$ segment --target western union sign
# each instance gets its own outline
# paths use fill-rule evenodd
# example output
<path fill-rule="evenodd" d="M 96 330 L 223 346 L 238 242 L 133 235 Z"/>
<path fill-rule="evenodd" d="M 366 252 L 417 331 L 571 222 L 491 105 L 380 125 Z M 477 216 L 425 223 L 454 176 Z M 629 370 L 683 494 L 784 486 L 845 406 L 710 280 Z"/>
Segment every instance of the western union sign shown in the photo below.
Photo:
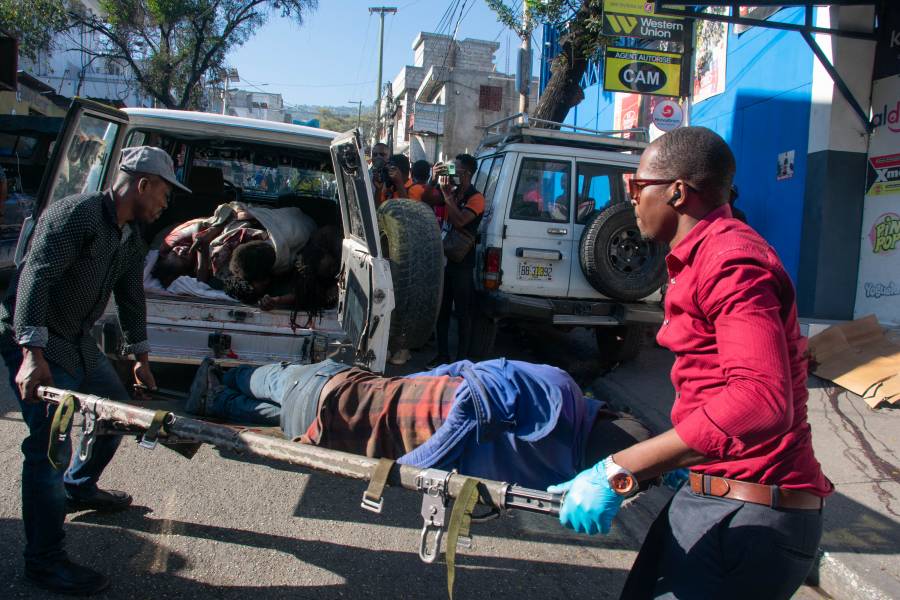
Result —
<path fill-rule="evenodd" d="M 610 36 L 635 37 L 653 40 L 660 40 L 684 43 L 685 33 L 684 20 L 680 18 L 662 17 L 656 16 L 653 11 L 653 3 L 642 0 L 605 0 L 602 33 Z"/>
<path fill-rule="evenodd" d="M 625 48 L 607 47 L 604 65 L 604 90 L 608 91 L 677 97 L 681 96 L 681 75 L 682 55 L 673 53 L 640 50 Z"/>

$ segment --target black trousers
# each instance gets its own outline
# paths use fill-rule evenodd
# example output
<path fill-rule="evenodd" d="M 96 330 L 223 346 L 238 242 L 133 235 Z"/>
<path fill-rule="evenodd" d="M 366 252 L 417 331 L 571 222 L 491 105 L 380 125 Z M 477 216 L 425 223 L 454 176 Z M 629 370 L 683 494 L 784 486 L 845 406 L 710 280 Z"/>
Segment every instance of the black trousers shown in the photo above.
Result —
<path fill-rule="evenodd" d="M 694 495 L 686 484 L 676 494 L 653 524 L 643 544 L 621 595 L 621 599 L 710 599 L 717 598 L 765 600 L 789 599 L 803 583 L 815 561 L 822 530 L 822 512 L 813 510 L 772 509 L 766 506 L 727 499 Z"/>
<path fill-rule="evenodd" d="M 474 298 L 474 266 L 450 262 L 449 261 L 444 270 L 443 295 L 437 325 L 437 336 L 438 354 L 442 356 L 449 356 L 449 330 L 451 314 L 456 317 L 458 328 L 458 347 L 455 361 L 462 360 L 468 357 L 472 323 L 472 313 Z"/>

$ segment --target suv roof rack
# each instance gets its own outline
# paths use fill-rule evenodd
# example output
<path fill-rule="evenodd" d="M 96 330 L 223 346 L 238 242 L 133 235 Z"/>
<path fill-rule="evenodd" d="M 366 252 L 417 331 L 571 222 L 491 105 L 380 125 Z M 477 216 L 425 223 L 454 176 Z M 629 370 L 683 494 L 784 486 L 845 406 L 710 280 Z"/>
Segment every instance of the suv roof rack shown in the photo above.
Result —
<path fill-rule="evenodd" d="M 530 117 L 527 113 L 518 113 L 485 126 L 485 134 L 480 143 L 476 154 L 486 147 L 500 147 L 512 143 L 541 143 L 604 150 L 642 152 L 648 145 L 648 131 L 643 128 L 620 130 L 597 130 Z"/>

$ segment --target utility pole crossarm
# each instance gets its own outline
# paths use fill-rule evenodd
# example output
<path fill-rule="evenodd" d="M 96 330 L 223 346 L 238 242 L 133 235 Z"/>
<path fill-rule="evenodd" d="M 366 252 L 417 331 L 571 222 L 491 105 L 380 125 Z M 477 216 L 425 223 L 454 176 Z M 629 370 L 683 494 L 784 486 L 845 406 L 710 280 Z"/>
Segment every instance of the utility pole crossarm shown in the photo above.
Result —
<path fill-rule="evenodd" d="M 376 84 L 376 113 L 375 134 L 376 142 L 380 132 L 381 118 L 381 88 L 383 65 L 384 24 L 384 18 L 385 14 L 394 14 L 398 11 L 396 7 L 390 7 L 383 6 L 379 7 L 369 7 L 370 14 L 379 14 L 380 18 L 379 52 L 378 73 Z"/>

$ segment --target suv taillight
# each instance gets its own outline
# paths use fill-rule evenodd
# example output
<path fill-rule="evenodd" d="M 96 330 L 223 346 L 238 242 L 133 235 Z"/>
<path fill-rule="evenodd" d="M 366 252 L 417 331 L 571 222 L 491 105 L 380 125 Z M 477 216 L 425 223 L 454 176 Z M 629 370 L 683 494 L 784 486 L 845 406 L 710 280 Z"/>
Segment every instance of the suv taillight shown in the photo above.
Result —
<path fill-rule="evenodd" d="M 484 254 L 484 260 L 483 283 L 484 288 L 490 290 L 494 290 L 499 288 L 501 280 L 501 259 L 502 253 L 501 248 L 492 247 L 488 247 Z"/>

